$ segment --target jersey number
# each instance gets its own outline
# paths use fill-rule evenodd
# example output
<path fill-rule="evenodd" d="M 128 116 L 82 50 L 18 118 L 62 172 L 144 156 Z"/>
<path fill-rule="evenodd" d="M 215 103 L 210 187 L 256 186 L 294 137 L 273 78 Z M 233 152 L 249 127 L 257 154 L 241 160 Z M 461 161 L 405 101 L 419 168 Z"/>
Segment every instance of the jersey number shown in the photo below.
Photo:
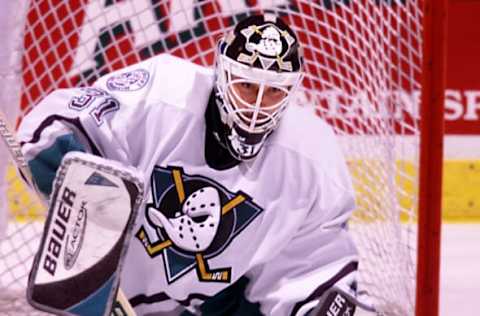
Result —
<path fill-rule="evenodd" d="M 79 111 L 83 110 L 91 105 L 96 98 L 100 97 L 104 98 L 100 104 L 99 104 L 92 110 L 90 112 L 91 117 L 92 117 L 97 125 L 102 125 L 105 115 L 112 112 L 117 110 L 120 108 L 119 103 L 116 99 L 112 97 L 106 92 L 100 89 L 96 88 L 89 88 L 84 88 L 80 89 L 84 92 L 82 95 L 73 97 L 69 103 L 69 108 Z"/>
<path fill-rule="evenodd" d="M 104 96 L 108 96 L 108 93 L 100 89 L 96 88 L 86 87 L 88 88 L 84 88 L 80 89 L 84 92 L 82 95 L 73 97 L 69 103 L 68 107 L 74 110 L 80 111 L 86 108 L 91 105 L 91 103 L 97 98 L 95 97 Z"/>
<path fill-rule="evenodd" d="M 95 107 L 90 113 L 97 125 L 101 125 L 106 114 L 116 111 L 120 108 L 119 103 L 116 99 L 112 98 L 109 98 L 104 101 Z"/>

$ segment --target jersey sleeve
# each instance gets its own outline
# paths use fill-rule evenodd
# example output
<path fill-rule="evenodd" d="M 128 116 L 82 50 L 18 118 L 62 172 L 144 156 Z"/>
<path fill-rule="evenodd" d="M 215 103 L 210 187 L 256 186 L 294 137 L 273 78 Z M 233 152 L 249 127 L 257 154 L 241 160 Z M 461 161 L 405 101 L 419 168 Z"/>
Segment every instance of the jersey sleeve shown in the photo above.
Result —
<path fill-rule="evenodd" d="M 355 206 L 354 195 L 349 174 L 345 163 L 336 144 L 332 143 L 332 149 L 338 153 L 332 156 L 328 169 L 316 168 L 312 175 L 316 184 L 312 191 L 312 197 L 308 210 L 308 214 L 297 232 L 283 249 L 275 258 L 252 270 L 249 276 L 251 284 L 245 293 L 249 302 L 260 303 L 262 313 L 266 315 L 305 315 L 316 306 L 320 297 L 334 285 L 355 289 L 356 285 L 356 273 L 358 266 L 358 253 L 349 231 L 347 222 Z"/>
<path fill-rule="evenodd" d="M 127 104 L 121 104 L 117 98 L 105 90 L 95 87 L 83 88 L 60 89 L 51 93 L 43 100 L 23 119 L 18 131 L 18 137 L 22 146 L 22 151 L 27 161 L 37 187 L 47 198 L 50 194 L 54 177 L 64 155 L 71 151 L 80 151 L 90 153 L 119 161 L 131 165 L 132 142 L 125 131 L 134 130 L 139 123 L 135 118 L 139 111 Z M 140 136 L 135 143 L 139 148 L 143 140 Z"/>
<path fill-rule="evenodd" d="M 108 74 L 98 79 L 91 87 L 81 88 L 59 89 L 51 93 L 44 99 L 23 119 L 18 132 L 18 136 L 22 146 L 22 150 L 28 162 L 34 179 L 40 191 L 48 197 L 55 174 L 63 156 L 70 151 L 82 151 L 119 161 L 128 165 L 134 165 L 144 151 L 146 144 L 145 122 L 149 108 L 146 103 L 151 104 L 152 96 L 158 95 L 157 91 L 152 91 L 152 78 L 155 73 L 155 69 L 166 57 L 153 58 Z"/>

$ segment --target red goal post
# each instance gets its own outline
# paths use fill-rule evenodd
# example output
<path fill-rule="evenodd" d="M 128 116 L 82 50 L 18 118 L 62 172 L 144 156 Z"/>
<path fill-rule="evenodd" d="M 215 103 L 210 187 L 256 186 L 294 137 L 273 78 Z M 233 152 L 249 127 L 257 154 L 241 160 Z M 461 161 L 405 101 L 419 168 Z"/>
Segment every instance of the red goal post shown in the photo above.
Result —
<path fill-rule="evenodd" d="M 248 0 L 181 0 L 32 0 L 7 2 L 0 15 L 0 37 L 4 40 L 0 50 L 0 107 L 14 125 L 53 89 L 88 85 L 102 75 L 161 53 L 170 53 L 205 66 L 213 65 L 215 41 L 239 19 L 254 12 L 273 11 L 283 17 L 297 33 L 304 48 L 306 71 L 302 92 L 295 98 L 299 105 L 312 108 L 312 113 L 332 125 L 339 138 L 353 177 L 358 208 L 349 224 L 360 251 L 360 290 L 368 295 L 378 310 L 386 315 L 438 315 L 440 222 L 441 218 L 441 183 L 445 57 L 446 0 L 361 0 Z M 41 229 L 44 211 L 15 174 L 15 167 L 4 162 L 8 154 L 0 148 L 0 313 L 32 314 L 23 299 L 26 280 Z"/>
<path fill-rule="evenodd" d="M 437 1 L 426 1 L 424 5 L 424 41 L 423 46 L 421 114 L 422 118 L 420 127 L 421 133 L 420 146 L 421 144 L 420 161 L 421 168 L 419 184 L 418 247 L 416 297 L 416 316 L 439 315 L 440 254 L 441 237 L 442 191 L 443 144 L 444 134 L 444 108 L 446 77 L 446 62 L 447 0 L 439 0 Z"/>

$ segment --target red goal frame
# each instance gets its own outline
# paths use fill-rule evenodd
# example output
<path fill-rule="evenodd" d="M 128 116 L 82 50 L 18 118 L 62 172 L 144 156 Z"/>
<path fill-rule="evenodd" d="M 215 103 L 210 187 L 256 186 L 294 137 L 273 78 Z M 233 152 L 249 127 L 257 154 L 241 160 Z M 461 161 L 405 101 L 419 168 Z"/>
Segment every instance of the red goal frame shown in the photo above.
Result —
<path fill-rule="evenodd" d="M 420 141 L 420 167 L 419 190 L 418 231 L 416 299 L 416 316 L 435 316 L 439 314 L 440 253 L 441 238 L 442 188 L 443 143 L 444 129 L 444 96 L 446 76 L 446 47 L 447 13 L 447 0 L 425 0 L 424 5 L 424 17 L 423 24 L 424 34 L 422 72 L 421 120 L 420 125 L 421 136 Z"/>

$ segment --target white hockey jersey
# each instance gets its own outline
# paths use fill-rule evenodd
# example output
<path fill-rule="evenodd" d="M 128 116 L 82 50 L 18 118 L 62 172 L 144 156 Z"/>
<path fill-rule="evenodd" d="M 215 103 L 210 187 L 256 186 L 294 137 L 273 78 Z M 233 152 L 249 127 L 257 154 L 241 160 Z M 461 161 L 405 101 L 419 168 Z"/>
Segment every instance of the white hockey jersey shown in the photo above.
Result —
<path fill-rule="evenodd" d="M 184 307 L 193 308 L 203 303 L 202 312 L 206 315 L 303 315 L 326 289 L 357 269 L 357 252 L 345 225 L 354 206 L 354 195 L 346 164 L 330 127 L 305 109 L 293 105 L 288 108 L 279 127 L 268 139 L 261 153 L 252 162 L 245 162 L 226 170 L 217 170 L 208 166 L 205 159 L 205 111 L 214 82 L 214 71 L 168 55 L 161 55 L 100 78 L 91 88 L 60 89 L 50 94 L 23 119 L 19 132 L 22 148 L 39 188 L 48 196 L 55 172 L 64 154 L 72 150 L 81 150 L 132 165 L 144 173 L 147 186 L 145 201 L 138 218 L 122 272 L 121 286 L 139 315 L 178 315 Z M 235 308 L 230 298 L 242 295 Z"/>

